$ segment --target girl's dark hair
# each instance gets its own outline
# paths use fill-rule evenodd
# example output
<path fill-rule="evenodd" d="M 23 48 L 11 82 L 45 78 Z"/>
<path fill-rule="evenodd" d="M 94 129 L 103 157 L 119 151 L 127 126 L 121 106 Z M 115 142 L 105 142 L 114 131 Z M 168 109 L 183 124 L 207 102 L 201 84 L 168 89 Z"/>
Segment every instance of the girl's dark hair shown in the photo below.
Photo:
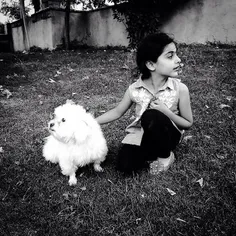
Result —
<path fill-rule="evenodd" d="M 138 47 L 136 57 L 136 61 L 138 68 L 140 71 L 142 75 L 141 79 L 148 79 L 151 75 L 150 71 L 149 70 L 146 66 L 146 62 L 149 61 L 156 62 L 158 58 L 162 53 L 166 45 L 170 44 L 171 43 L 175 40 L 168 35 L 164 33 L 157 33 L 148 36 L 145 38 L 143 40 Z"/>

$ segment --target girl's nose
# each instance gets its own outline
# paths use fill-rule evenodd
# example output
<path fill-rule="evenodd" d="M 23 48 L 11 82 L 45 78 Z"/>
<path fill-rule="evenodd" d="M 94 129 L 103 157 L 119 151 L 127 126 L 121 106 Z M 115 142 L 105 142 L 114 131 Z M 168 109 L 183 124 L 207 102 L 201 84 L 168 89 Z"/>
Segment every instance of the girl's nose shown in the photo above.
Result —
<path fill-rule="evenodd" d="M 181 61 L 181 60 L 176 54 L 176 63 L 180 63 Z"/>

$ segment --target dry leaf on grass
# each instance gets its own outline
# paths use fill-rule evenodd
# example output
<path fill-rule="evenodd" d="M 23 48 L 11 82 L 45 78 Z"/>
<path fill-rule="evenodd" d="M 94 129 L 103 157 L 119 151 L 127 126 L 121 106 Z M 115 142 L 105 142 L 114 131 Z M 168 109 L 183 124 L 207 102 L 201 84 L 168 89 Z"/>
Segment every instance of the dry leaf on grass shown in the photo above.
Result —
<path fill-rule="evenodd" d="M 6 95 L 7 97 L 7 99 L 11 97 L 12 95 L 12 93 L 7 89 L 3 89 L 3 87 L 4 86 L 0 85 L 0 93 L 2 93 L 2 95 Z"/>
<path fill-rule="evenodd" d="M 225 104 L 221 104 L 220 107 L 221 109 L 226 108 L 230 108 L 230 106 Z"/>
<path fill-rule="evenodd" d="M 176 218 L 176 220 L 186 223 L 188 223 L 186 221 L 180 218 Z"/>
<path fill-rule="evenodd" d="M 216 154 L 217 158 L 221 159 L 225 159 L 225 156 Z"/>
<path fill-rule="evenodd" d="M 55 83 L 56 81 L 50 78 L 49 78 L 48 82 L 51 83 Z"/>
<path fill-rule="evenodd" d="M 183 139 L 183 141 L 187 141 L 193 138 L 193 136 L 191 135 L 187 135 L 189 136 L 185 136 Z"/>
<path fill-rule="evenodd" d="M 67 201 L 69 198 L 69 192 L 65 192 L 63 195 L 63 198 L 64 196 Z"/>
<path fill-rule="evenodd" d="M 176 194 L 174 191 L 168 188 L 166 188 L 167 190 L 172 196 Z"/>
<path fill-rule="evenodd" d="M 122 69 L 124 69 L 128 70 L 129 68 L 125 63 L 122 67 Z"/>
<path fill-rule="evenodd" d="M 195 182 L 198 182 L 201 187 L 203 187 L 203 178 L 201 178 Z"/>

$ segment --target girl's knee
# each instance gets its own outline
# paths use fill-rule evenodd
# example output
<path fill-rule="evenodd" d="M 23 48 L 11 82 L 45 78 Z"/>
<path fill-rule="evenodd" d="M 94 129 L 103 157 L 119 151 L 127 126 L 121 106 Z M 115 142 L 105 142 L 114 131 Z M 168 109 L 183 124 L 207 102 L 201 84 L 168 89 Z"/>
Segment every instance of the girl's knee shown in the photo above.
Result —
<path fill-rule="evenodd" d="M 161 126 L 166 123 L 169 122 L 169 118 L 161 112 L 159 110 L 151 109 L 147 109 L 143 114 L 141 118 L 141 125 L 144 129 L 150 129 L 157 126 Z"/>

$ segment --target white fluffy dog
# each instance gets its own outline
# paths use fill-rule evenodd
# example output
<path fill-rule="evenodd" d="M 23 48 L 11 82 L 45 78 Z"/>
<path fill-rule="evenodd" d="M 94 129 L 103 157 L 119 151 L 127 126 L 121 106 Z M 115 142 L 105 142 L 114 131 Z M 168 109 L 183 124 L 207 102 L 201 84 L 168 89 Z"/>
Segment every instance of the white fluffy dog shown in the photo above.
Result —
<path fill-rule="evenodd" d="M 59 163 L 63 175 L 69 176 L 69 185 L 74 185 L 77 183 L 76 172 L 77 168 L 93 163 L 95 171 L 104 171 L 100 165 L 105 159 L 108 151 L 107 144 L 99 125 L 92 115 L 85 110 L 82 106 L 76 104 L 69 100 L 66 104 L 60 106 L 55 109 L 53 119 L 48 124 L 48 128 L 51 135 L 47 138 L 43 150 L 43 155 L 45 159 L 53 163 Z"/>

